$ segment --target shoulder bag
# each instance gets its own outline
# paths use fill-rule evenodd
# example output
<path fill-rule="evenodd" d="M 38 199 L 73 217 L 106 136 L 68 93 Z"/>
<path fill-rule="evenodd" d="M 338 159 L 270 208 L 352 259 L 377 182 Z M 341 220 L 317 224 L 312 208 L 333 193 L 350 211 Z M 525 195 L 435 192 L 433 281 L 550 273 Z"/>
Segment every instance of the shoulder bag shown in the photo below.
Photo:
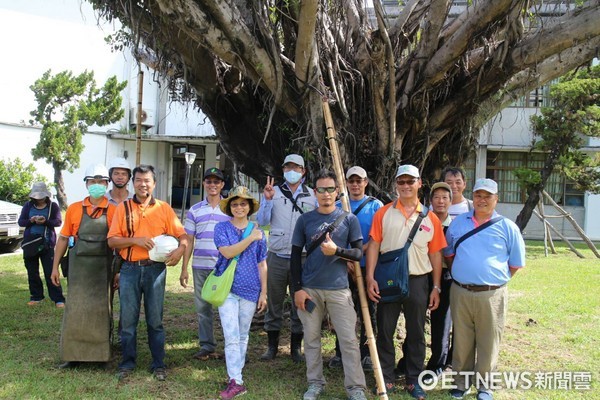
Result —
<path fill-rule="evenodd" d="M 406 299 L 409 295 L 409 276 L 408 251 L 419 228 L 422 221 L 428 214 L 428 209 L 423 206 L 410 232 L 407 240 L 405 244 L 402 248 L 387 252 L 379 255 L 376 267 L 374 273 L 374 278 L 378 284 L 380 297 L 380 302 L 385 303 L 397 302 Z M 396 202 L 393 203 L 392 208 L 396 207 Z"/>
<path fill-rule="evenodd" d="M 216 307 L 222 305 L 227 297 L 231 290 L 240 253 L 233 258 L 221 275 L 217 276 L 215 274 L 215 270 L 211 271 L 202 287 L 201 296 L 204 300 Z M 254 226 L 253 222 L 249 222 L 248 225 L 242 235 L 240 240 L 242 240 L 249 236 Z"/>

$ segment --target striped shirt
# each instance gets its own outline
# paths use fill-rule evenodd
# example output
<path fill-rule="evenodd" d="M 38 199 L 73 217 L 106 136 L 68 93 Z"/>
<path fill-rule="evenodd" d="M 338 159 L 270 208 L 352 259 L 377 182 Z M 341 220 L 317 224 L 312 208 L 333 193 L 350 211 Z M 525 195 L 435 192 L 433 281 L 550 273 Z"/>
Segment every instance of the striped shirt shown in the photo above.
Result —
<path fill-rule="evenodd" d="M 214 242 L 214 228 L 217 223 L 230 220 L 231 218 L 222 212 L 218 204 L 214 209 L 206 199 L 194 205 L 193 205 L 187 213 L 184 225 L 186 233 L 195 237 L 192 264 L 192 269 L 213 269 L 217 261 L 219 253 Z"/>

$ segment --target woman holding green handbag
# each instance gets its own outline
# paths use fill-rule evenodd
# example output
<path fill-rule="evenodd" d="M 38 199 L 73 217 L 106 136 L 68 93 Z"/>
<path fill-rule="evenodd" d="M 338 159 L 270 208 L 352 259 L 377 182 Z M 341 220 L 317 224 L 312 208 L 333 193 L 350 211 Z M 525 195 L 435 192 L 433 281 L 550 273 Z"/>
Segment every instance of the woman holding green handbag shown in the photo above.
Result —
<path fill-rule="evenodd" d="M 219 306 L 219 313 L 225 341 L 225 355 L 229 384 L 220 394 L 221 398 L 227 400 L 245 393 L 246 389 L 243 383 L 242 372 L 245 362 L 250 327 L 254 313 L 264 311 L 267 303 L 266 290 L 267 269 L 266 258 L 267 254 L 266 241 L 263 232 L 251 223 L 248 217 L 258 210 L 259 202 L 251 196 L 247 187 L 239 186 L 230 191 L 229 196 L 220 202 L 220 209 L 234 219 L 218 223 L 214 230 L 214 242 L 220 254 L 215 269 L 215 275 L 220 275 L 229 267 L 233 258 L 238 256 L 232 287 L 223 304 Z"/>

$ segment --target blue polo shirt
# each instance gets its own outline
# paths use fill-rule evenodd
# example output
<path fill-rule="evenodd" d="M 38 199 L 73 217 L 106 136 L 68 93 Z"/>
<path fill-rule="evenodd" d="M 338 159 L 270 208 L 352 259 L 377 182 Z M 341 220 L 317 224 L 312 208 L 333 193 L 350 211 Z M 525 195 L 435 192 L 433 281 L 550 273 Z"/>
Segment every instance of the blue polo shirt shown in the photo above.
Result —
<path fill-rule="evenodd" d="M 373 199 L 366 204 L 359 212 L 356 216 L 358 218 L 363 238 L 363 245 L 367 243 L 370 239 L 369 234 L 374 216 L 377 210 L 383 207 L 383 203 L 377 199 Z M 355 200 L 349 199 L 350 208 L 353 213 L 363 202 L 367 198 L 366 194 L 361 200 Z M 360 266 L 364 268 L 366 264 L 364 254 L 360 262 Z M 336 201 L 336 206 L 341 209 L 342 205 L 340 201 Z"/>
<path fill-rule="evenodd" d="M 454 254 L 454 244 L 466 233 L 476 228 L 477 224 L 473 217 L 474 210 L 472 210 L 456 217 L 450 225 L 446 233 L 446 238 L 448 245 L 444 250 L 444 256 L 454 256 L 452 267 L 452 276 L 454 280 L 463 284 L 484 285 L 490 285 L 499 286 L 507 283 L 511 277 L 509 267 L 525 267 L 525 244 L 519 229 L 514 222 L 506 218 L 486 228 L 465 240 L 459 246 L 456 254 Z M 496 218 L 500 215 L 494 212 L 492 218 Z"/>

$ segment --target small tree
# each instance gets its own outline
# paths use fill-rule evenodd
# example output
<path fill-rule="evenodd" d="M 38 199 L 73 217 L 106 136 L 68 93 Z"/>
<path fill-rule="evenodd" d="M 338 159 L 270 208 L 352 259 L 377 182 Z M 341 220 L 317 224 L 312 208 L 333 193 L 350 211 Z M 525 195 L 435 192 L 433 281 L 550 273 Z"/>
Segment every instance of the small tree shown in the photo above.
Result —
<path fill-rule="evenodd" d="M 540 192 L 544 189 L 549 178 L 553 171 L 558 170 L 568 179 L 573 180 L 578 189 L 596 193 L 600 192 L 600 159 L 597 154 L 590 155 L 581 150 L 585 137 L 600 137 L 600 65 L 568 74 L 550 88 L 550 96 L 553 106 L 542 108 L 541 115 L 531 117 L 533 133 L 539 140 L 534 144 L 534 148 L 544 151 L 547 155 L 543 168 L 538 172 L 523 167 L 514 173 L 527 190 L 528 198 L 516 221 L 521 230 L 525 229 L 540 198 Z"/>
<path fill-rule="evenodd" d="M 62 170 L 72 171 L 79 166 L 81 153 L 83 149 L 82 137 L 89 125 L 95 124 L 101 126 L 116 122 L 123 117 L 122 100 L 120 93 L 126 86 L 126 82 L 119 83 L 114 76 L 108 79 L 102 88 L 97 88 L 93 72 L 86 71 L 75 77 L 71 71 L 64 71 L 54 75 L 48 69 L 30 88 L 34 93 L 38 107 L 30 113 L 33 118 L 29 123 L 42 125 L 42 129 L 39 142 L 31 152 L 35 160 L 42 158 L 52 165 L 54 172 L 54 182 L 56 186 L 58 203 L 62 209 L 66 209 L 68 204 L 65 192 Z"/>
<path fill-rule="evenodd" d="M 17 204 L 23 204 L 29 199 L 28 196 L 32 184 L 36 182 L 42 182 L 47 183 L 46 178 L 39 174 L 32 163 L 25 165 L 18 157 L 14 160 L 3 160 L 0 163 L 0 199 Z"/>

